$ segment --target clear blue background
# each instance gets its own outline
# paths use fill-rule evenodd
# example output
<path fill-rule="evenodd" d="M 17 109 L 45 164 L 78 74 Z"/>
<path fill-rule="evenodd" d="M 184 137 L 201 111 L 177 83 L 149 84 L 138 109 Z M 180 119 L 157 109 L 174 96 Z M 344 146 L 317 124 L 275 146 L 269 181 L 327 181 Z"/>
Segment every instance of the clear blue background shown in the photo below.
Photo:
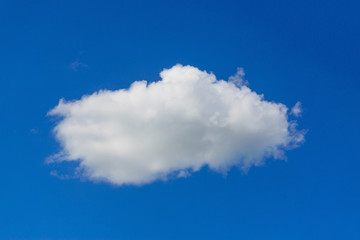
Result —
<path fill-rule="evenodd" d="M 359 101 L 360 5 L 359 1 L 322 0 L 268 1 L 120 1 L 9 1 L 0 0 L 0 79 L 1 83 L 0 106 L 1 159 L 0 174 L 0 239 L 277 239 L 360 239 L 360 214 Z M 77 179 L 62 180 L 49 174 L 55 167 L 44 164 L 44 158 L 60 150 L 50 131 L 55 123 L 45 115 L 61 98 L 74 99 L 101 89 L 127 88 L 132 81 L 144 79 L 151 81 L 158 81 L 160 71 L 177 63 L 189 64 L 214 73 L 224 79 L 235 73 L 237 67 L 244 67 L 252 90 L 265 95 L 265 99 L 293 106 L 299 99 L 304 107 L 303 117 L 299 121 L 300 128 L 309 130 L 304 146 L 287 153 L 287 161 L 269 160 L 265 166 L 252 168 L 247 175 L 235 168 L 225 177 L 206 168 L 188 178 L 155 183 L 140 187 L 116 187 L 103 183 L 97 184 Z M 76 61 L 86 64 L 73 70 L 70 64 Z"/>

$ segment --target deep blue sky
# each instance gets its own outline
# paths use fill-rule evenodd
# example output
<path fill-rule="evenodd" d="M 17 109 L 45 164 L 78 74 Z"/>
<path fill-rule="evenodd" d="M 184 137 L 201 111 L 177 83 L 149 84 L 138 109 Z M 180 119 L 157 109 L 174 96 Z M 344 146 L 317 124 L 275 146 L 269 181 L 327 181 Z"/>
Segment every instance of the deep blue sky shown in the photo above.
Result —
<path fill-rule="evenodd" d="M 0 239 L 276 239 L 360 239 L 360 206 L 359 107 L 360 2 L 356 1 L 309 0 L 283 1 L 36 1 L 2 1 L 0 3 L 0 79 L 1 83 L 0 106 L 1 161 L 0 174 Z M 119 187 L 74 179 L 62 180 L 49 174 L 54 167 L 44 164 L 44 158 L 60 150 L 50 131 L 55 124 L 46 114 L 61 98 L 74 99 L 101 89 L 127 88 L 134 80 L 158 81 L 160 71 L 177 63 L 189 64 L 214 73 L 221 79 L 235 73 L 237 67 L 244 67 L 251 89 L 265 95 L 265 99 L 292 106 L 299 100 L 305 109 L 299 123 L 300 128 L 309 130 L 304 145 L 287 153 L 287 161 L 269 160 L 265 166 L 253 168 L 246 174 L 235 168 L 225 177 L 206 168 L 187 178 L 154 183 L 140 187 Z M 75 61 L 84 64 L 73 70 L 70 65 Z"/>

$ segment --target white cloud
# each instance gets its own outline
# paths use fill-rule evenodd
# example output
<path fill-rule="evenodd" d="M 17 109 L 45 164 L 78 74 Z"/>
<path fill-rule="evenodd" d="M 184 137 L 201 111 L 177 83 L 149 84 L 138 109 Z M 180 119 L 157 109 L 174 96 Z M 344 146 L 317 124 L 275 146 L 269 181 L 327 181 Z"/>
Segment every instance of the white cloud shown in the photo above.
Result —
<path fill-rule="evenodd" d="M 122 89 L 114 91 L 102 90 L 91 95 L 87 95 L 76 101 L 61 100 L 48 114 L 62 117 L 54 129 L 55 135 L 62 146 L 62 152 L 53 156 L 50 161 L 79 161 L 77 172 L 81 172 L 86 178 L 96 181 L 105 181 L 119 185 L 128 184 L 139 185 L 170 177 L 186 177 L 206 165 L 216 171 L 226 172 L 231 166 L 237 166 L 245 170 L 254 165 L 261 165 L 266 157 L 282 158 L 284 150 L 295 146 L 304 139 L 304 133 L 295 129 L 297 123 L 288 121 L 288 109 L 284 104 L 265 101 L 262 96 L 252 91 L 240 81 L 236 81 L 236 85 L 229 81 L 217 80 L 214 74 L 189 66 L 176 65 L 170 69 L 163 70 L 160 74 L 162 80 L 148 84 L 145 80 L 134 82 L 129 89 Z M 241 68 L 232 79 L 242 79 L 243 75 Z"/>
<path fill-rule="evenodd" d="M 249 83 L 245 80 L 244 79 L 245 73 L 243 68 L 238 68 L 236 74 L 232 76 L 230 76 L 228 81 L 233 83 L 238 87 L 240 87 L 244 85 L 246 85 Z"/>
<path fill-rule="evenodd" d="M 291 114 L 292 114 L 296 117 L 300 117 L 302 113 L 302 107 L 301 102 L 297 102 L 292 108 L 291 110 Z"/>

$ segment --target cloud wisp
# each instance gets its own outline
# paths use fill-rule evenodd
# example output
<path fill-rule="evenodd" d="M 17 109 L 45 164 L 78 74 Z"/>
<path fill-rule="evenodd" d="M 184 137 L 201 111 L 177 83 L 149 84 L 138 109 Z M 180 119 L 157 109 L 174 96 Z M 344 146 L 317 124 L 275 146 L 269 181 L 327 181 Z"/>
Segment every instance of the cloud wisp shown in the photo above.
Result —
<path fill-rule="evenodd" d="M 129 88 L 114 91 L 104 90 L 84 96 L 80 100 L 72 101 L 60 100 L 59 104 L 47 114 L 60 117 L 54 129 L 55 136 L 62 147 L 62 151 L 52 157 L 52 161 L 76 161 L 80 164 L 75 172 L 81 172 L 82 176 L 94 181 L 104 181 L 119 185 L 140 185 L 176 177 L 186 177 L 205 166 L 216 171 L 225 172 L 233 166 L 237 166 L 244 170 L 263 164 L 266 158 L 283 158 L 285 150 L 298 146 L 304 139 L 304 132 L 296 130 L 296 122 L 288 120 L 288 109 L 285 105 L 264 100 L 263 96 L 256 93 L 245 85 L 243 69 L 239 69 L 238 73 L 227 81 L 216 79 L 215 75 L 191 66 L 176 65 L 159 73 L 162 79 L 156 82 L 136 81 Z"/>
<path fill-rule="evenodd" d="M 87 68 L 88 66 L 88 65 L 83 63 L 79 61 L 75 61 L 70 64 L 70 68 L 75 71 L 79 71 L 77 70 L 82 67 L 83 68 Z"/>
<path fill-rule="evenodd" d="M 295 116 L 296 117 L 300 117 L 302 113 L 302 107 L 301 102 L 297 102 L 292 108 L 291 110 L 291 114 Z"/>

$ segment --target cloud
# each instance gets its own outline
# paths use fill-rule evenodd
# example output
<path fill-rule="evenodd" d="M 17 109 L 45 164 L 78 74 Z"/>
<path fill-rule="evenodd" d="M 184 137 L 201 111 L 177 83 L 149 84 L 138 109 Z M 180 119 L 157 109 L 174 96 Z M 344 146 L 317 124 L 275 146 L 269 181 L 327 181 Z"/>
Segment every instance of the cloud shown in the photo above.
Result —
<path fill-rule="evenodd" d="M 34 134 L 38 134 L 39 130 L 36 128 L 31 128 L 30 131 L 30 133 Z"/>
<path fill-rule="evenodd" d="M 302 107 L 301 102 L 297 102 L 292 108 L 291 110 L 291 114 L 295 116 L 296 117 L 300 117 L 302 113 Z"/>
<path fill-rule="evenodd" d="M 76 71 L 81 67 L 88 67 L 88 65 L 78 61 L 76 61 L 70 64 L 70 68 L 75 71 Z"/>
<path fill-rule="evenodd" d="M 249 83 L 245 80 L 244 79 L 245 73 L 243 68 L 238 68 L 236 74 L 232 76 L 230 76 L 228 81 L 233 83 L 234 84 L 238 87 L 240 87 L 244 85 L 246 85 Z"/>
<path fill-rule="evenodd" d="M 203 71 L 191 66 L 176 65 L 160 72 L 161 80 L 156 82 L 136 81 L 127 89 L 120 89 L 115 91 L 105 90 L 84 96 L 80 100 L 68 101 L 61 99 L 58 105 L 47 114 L 60 117 L 54 129 L 55 135 L 62 147 L 62 151 L 49 158 L 51 162 L 77 161 L 79 165 L 76 172 L 93 181 L 104 181 L 119 185 L 140 185 L 169 178 L 186 177 L 205 166 L 215 171 L 226 173 L 234 165 L 246 171 L 249 167 L 263 164 L 266 158 L 283 158 L 285 150 L 298 146 L 304 139 L 304 132 L 296 130 L 296 122 L 288 120 L 288 110 L 285 105 L 264 100 L 263 95 L 259 95 L 243 84 L 243 70 L 239 69 L 237 74 L 229 79 L 231 81 L 217 80 L 214 74 Z"/>

